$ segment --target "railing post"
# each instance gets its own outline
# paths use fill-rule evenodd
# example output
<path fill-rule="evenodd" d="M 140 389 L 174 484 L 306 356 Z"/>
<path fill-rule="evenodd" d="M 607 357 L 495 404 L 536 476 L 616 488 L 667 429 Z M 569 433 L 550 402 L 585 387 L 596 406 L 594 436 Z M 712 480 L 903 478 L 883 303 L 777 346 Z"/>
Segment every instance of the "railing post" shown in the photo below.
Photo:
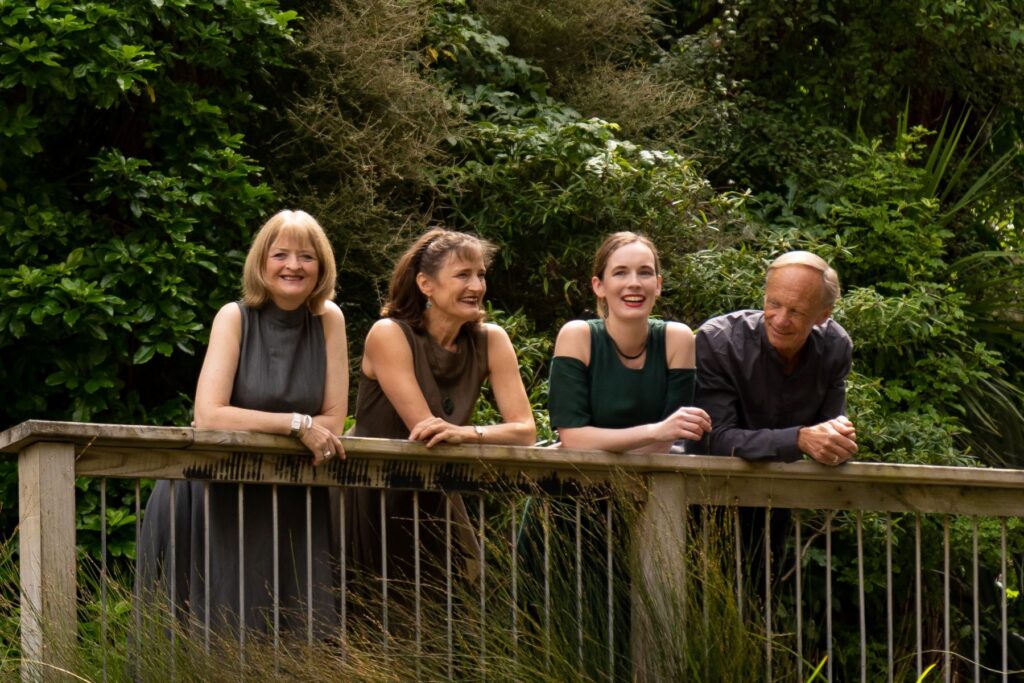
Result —
<path fill-rule="evenodd" d="M 631 653 L 635 681 L 684 679 L 686 671 L 673 671 L 671 661 L 685 659 L 670 655 L 669 649 L 679 646 L 685 637 L 686 571 L 686 500 L 684 475 L 668 473 L 650 475 L 646 480 L 647 496 L 634 523 L 631 535 L 632 541 L 634 575 L 631 580 Z"/>
<path fill-rule="evenodd" d="M 38 442 L 28 446 L 19 452 L 19 550 L 20 554 L 22 681 L 63 680 L 62 670 L 70 670 L 76 633 L 75 516 L 75 444 Z"/>

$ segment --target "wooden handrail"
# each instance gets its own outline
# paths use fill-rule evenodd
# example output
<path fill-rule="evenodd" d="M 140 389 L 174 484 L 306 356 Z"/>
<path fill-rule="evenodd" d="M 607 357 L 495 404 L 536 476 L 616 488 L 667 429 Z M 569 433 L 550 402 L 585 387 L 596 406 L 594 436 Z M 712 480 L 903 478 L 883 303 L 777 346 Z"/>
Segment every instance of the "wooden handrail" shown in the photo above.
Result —
<path fill-rule="evenodd" d="M 74 444 L 76 475 L 127 478 L 207 479 L 212 481 L 323 485 L 355 485 L 398 488 L 447 488 L 457 490 L 492 490 L 501 486 L 545 482 L 556 487 L 639 480 L 654 474 L 684 474 L 690 498 L 715 504 L 768 505 L 793 508 L 1024 516 L 1024 470 L 851 462 L 835 469 L 809 461 L 790 463 L 759 463 L 731 457 L 654 454 L 627 454 L 599 451 L 484 445 L 439 446 L 429 450 L 417 442 L 349 437 L 344 439 L 348 460 L 313 469 L 303 448 L 289 437 L 237 431 L 200 430 L 191 428 L 58 422 L 30 420 L 0 433 L 0 452 L 16 453 L 37 442 Z"/>

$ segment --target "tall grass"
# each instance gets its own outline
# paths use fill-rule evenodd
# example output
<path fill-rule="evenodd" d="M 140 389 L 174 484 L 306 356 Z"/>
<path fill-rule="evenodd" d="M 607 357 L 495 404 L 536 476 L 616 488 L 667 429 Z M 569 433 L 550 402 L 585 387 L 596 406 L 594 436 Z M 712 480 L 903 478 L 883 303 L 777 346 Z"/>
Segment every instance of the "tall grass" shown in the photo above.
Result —
<path fill-rule="evenodd" d="M 149 680 L 210 681 L 253 679 L 302 681 L 345 680 L 383 681 L 467 679 L 482 676 L 497 681 L 639 680 L 745 681 L 766 679 L 766 642 L 763 621 L 750 616 L 763 613 L 756 591 L 745 585 L 742 615 L 736 593 L 731 526 L 712 510 L 690 513 L 689 543 L 665 543 L 641 565 L 626 531 L 638 521 L 639 508 L 629 495 L 606 492 L 573 500 L 518 493 L 487 497 L 482 585 L 477 567 L 456 560 L 452 580 L 451 620 L 442 571 L 424 571 L 435 583 L 424 587 L 418 613 L 412 585 L 398 580 L 389 585 L 388 632 L 381 628 L 378 582 L 349 592 L 347 629 L 336 637 L 307 644 L 304 634 L 284 633 L 276 644 L 271 636 L 247 631 L 243 647 L 234 633 L 207 633 L 202 626 L 170 615 L 166 600 L 133 602 L 131 571 L 101 578 L 93 561 L 83 561 L 79 573 L 79 630 L 67 680 L 112 681 Z M 16 567 L 10 542 L 0 547 L 0 679 L 15 680 L 20 665 Z M 784 650 L 786 637 L 775 638 L 772 678 L 794 680 L 793 654 Z M 610 538 L 613 556 L 609 607 L 607 556 Z M 610 514 L 613 523 L 610 536 L 605 525 Z M 803 671 L 810 675 L 815 666 L 809 662 Z M 105 585 L 106 604 L 98 598 Z"/>

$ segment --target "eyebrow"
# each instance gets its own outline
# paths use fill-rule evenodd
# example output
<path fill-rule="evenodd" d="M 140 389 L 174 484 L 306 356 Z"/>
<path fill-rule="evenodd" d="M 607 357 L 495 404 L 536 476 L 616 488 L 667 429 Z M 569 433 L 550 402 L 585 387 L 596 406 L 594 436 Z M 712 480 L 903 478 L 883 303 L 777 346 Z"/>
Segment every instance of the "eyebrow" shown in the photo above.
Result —
<path fill-rule="evenodd" d="M 306 253 L 315 254 L 316 250 L 312 247 L 301 247 L 297 249 L 292 249 L 285 247 L 274 247 L 269 251 L 274 252 L 278 252 L 285 251 L 289 252 L 293 251 L 301 253 Z"/>

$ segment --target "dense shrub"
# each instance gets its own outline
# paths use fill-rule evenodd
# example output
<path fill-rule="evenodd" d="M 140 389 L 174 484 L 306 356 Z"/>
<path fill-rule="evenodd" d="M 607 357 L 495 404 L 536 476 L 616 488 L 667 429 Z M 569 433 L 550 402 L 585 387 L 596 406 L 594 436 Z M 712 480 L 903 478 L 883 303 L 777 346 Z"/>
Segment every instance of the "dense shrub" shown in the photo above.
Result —
<path fill-rule="evenodd" d="M 583 313 L 580 307 L 590 304 L 589 270 L 592 254 L 605 235 L 618 230 L 637 230 L 649 234 L 663 251 L 670 267 L 676 257 L 717 239 L 715 234 L 729 229 L 741 220 L 733 208 L 735 200 L 712 191 L 690 160 L 670 152 L 644 149 L 616 137 L 617 125 L 594 119 L 552 125 L 541 123 L 515 126 L 477 125 L 475 137 L 466 141 L 467 159 L 448 173 L 447 195 L 458 223 L 474 229 L 501 245 L 499 279 L 501 291 L 511 293 L 528 287 L 545 295 L 532 303 L 530 314 L 541 326 L 551 326 L 558 320 Z"/>
<path fill-rule="evenodd" d="M 0 424 L 7 426 L 29 418 L 169 424 L 187 422 L 198 360 L 215 306 L 237 296 L 242 252 L 251 231 L 273 207 L 274 191 L 259 179 L 260 169 L 248 154 L 245 135 L 262 113 L 273 70 L 283 67 L 295 13 L 281 11 L 274 0 L 249 0 L 225 5 L 211 0 L 170 0 L 162 2 L 0 4 L 2 78 L 0 112 L 0 282 L 0 382 L 10 397 L 0 408 Z M 12 500 L 10 463 L 4 463 L 5 500 Z"/>

